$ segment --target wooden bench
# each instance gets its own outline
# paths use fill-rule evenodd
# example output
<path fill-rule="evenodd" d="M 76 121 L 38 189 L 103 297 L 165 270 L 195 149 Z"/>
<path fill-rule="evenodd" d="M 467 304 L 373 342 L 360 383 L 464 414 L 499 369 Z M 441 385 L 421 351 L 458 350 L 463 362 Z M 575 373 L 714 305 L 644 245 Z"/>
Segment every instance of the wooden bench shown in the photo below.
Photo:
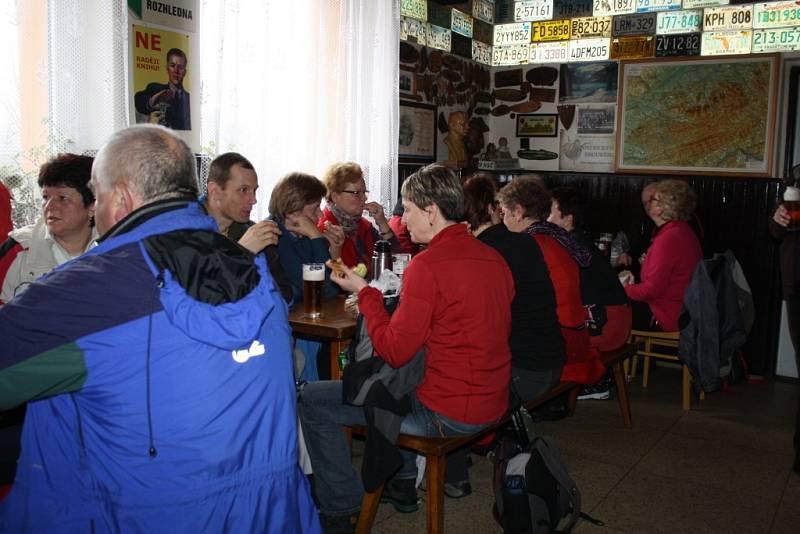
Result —
<path fill-rule="evenodd" d="M 402 434 L 398 437 L 397 446 L 414 451 L 426 458 L 427 520 L 427 532 L 433 534 L 441 534 L 444 530 L 444 476 L 447 454 L 470 444 L 491 433 L 495 432 L 510 421 L 507 413 L 500 421 L 474 434 L 448 438 L 424 437 Z M 636 345 L 627 344 L 615 350 L 601 353 L 601 357 L 605 366 L 612 369 L 615 382 L 620 410 L 625 428 L 630 429 L 632 425 L 626 380 L 621 363 L 636 354 Z M 570 414 L 574 413 L 581 384 L 574 382 L 561 382 L 559 385 L 537 398 L 525 403 L 526 408 L 531 411 L 548 401 L 565 393 L 569 393 L 568 403 Z M 380 501 L 383 484 L 373 492 L 365 493 L 357 526 L 357 533 L 370 533 Z M 354 435 L 365 436 L 365 428 L 359 424 L 348 427 Z"/>

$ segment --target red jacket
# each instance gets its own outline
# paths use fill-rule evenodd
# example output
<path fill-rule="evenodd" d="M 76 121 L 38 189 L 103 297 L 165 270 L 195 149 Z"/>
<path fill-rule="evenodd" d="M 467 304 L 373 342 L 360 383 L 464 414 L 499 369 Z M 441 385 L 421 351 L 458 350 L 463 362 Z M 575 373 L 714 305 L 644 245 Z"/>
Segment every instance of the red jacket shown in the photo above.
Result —
<path fill-rule="evenodd" d="M 588 315 L 582 303 L 579 268 L 566 249 L 551 237 L 541 234 L 533 234 L 532 236 L 540 246 L 555 290 L 557 313 L 565 343 L 566 361 L 560 380 L 576 381 L 583 384 L 593 384 L 604 374 L 605 370 L 598 351 L 590 346 L 589 332 L 585 325 Z"/>
<path fill-rule="evenodd" d="M 465 225 L 455 224 L 444 229 L 431 240 L 427 249 L 415 256 L 405 270 L 400 304 L 391 317 L 385 311 L 380 291 L 365 287 L 359 294 L 359 307 L 367 320 L 368 330 L 376 352 L 394 368 L 409 362 L 420 347 L 426 347 L 425 374 L 416 391 L 418 399 L 428 408 L 460 422 L 478 424 L 493 422 L 504 414 L 508 407 L 511 356 L 508 344 L 511 321 L 510 305 L 514 295 L 514 282 L 506 263 L 498 253 L 469 234 Z"/>
<path fill-rule="evenodd" d="M 360 217 L 355 235 L 351 238 L 345 239 L 341 253 L 341 259 L 346 266 L 353 268 L 359 263 L 363 263 L 369 268 L 375 241 L 380 239 L 379 233 L 367 219 Z M 318 222 L 318 228 L 324 232 L 325 222 L 328 221 L 335 225 L 340 225 L 338 219 L 327 208 L 323 208 L 323 216 Z"/>
<path fill-rule="evenodd" d="M 683 302 L 683 297 L 697 263 L 702 260 L 702 248 L 695 233 L 687 223 L 682 221 L 671 221 L 660 227 L 647 251 L 646 257 L 641 269 L 641 283 L 625 286 L 626 292 L 630 299 L 647 303 L 659 325 L 665 331 L 675 331 L 679 329 L 678 320 Z"/>

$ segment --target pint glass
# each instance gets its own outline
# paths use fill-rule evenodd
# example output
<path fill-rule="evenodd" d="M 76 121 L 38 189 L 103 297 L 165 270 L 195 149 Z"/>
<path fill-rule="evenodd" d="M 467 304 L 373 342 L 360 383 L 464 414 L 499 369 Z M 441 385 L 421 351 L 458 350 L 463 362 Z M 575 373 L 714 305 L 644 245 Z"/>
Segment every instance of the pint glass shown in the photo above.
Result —
<path fill-rule="evenodd" d="M 306 317 L 313 318 L 319 318 L 321 315 L 323 288 L 325 277 L 325 265 L 322 263 L 306 263 L 302 265 L 303 271 L 303 297 L 304 313 Z"/>

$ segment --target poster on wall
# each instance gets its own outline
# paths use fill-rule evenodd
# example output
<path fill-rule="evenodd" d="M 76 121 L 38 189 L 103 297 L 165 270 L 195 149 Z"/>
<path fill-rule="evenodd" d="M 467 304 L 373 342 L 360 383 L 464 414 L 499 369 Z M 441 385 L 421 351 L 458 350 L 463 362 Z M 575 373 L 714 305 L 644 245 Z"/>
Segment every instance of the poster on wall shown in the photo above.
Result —
<path fill-rule="evenodd" d="M 197 0 L 164 0 L 160 1 L 142 0 L 128 0 L 128 7 L 138 19 L 145 23 L 159 25 L 189 32 L 196 32 L 198 15 Z"/>
<path fill-rule="evenodd" d="M 402 101 L 399 108 L 399 135 L 398 142 L 399 148 L 398 153 L 400 162 L 407 163 L 415 162 L 422 163 L 433 163 L 436 159 L 436 107 L 425 104 Z"/>
<path fill-rule="evenodd" d="M 564 103 L 597 102 L 616 102 L 617 96 L 618 62 L 610 62 L 582 63 L 568 63 L 561 66 L 561 74 L 559 82 L 559 102 Z"/>
<path fill-rule="evenodd" d="M 189 57 L 187 53 L 190 43 L 190 37 L 185 34 L 151 28 L 137 25 L 133 25 L 132 55 L 133 61 L 131 72 L 136 123 L 148 123 L 159 124 L 177 130 L 192 130 L 191 106 Z"/>
<path fill-rule="evenodd" d="M 722 59 L 622 62 L 616 164 L 617 171 L 707 174 L 747 174 L 768 176 L 772 168 L 772 145 L 775 131 L 776 95 L 778 55 Z"/>

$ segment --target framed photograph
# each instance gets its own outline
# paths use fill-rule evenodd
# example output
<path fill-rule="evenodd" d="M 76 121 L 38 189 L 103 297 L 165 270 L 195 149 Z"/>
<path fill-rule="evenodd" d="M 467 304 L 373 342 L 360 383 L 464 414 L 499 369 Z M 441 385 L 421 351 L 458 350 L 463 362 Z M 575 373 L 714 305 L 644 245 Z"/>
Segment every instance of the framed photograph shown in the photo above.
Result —
<path fill-rule="evenodd" d="M 723 58 L 646 60 L 621 62 L 620 91 L 618 102 L 616 170 L 622 172 L 649 173 L 750 175 L 769 176 L 772 169 L 773 146 L 776 120 L 777 83 L 779 62 L 777 54 Z"/>
<path fill-rule="evenodd" d="M 558 114 L 517 114 L 516 119 L 516 137 L 557 137 Z"/>
<path fill-rule="evenodd" d="M 399 110 L 399 136 L 398 140 L 399 148 L 398 152 L 400 163 L 431 163 L 436 161 L 436 128 L 437 108 L 431 105 L 413 102 L 400 101 Z"/>
<path fill-rule="evenodd" d="M 580 106 L 578 110 L 578 127 L 577 132 L 582 135 L 605 134 L 613 134 L 615 125 L 615 112 L 616 106 L 611 105 L 605 106 Z"/>
<path fill-rule="evenodd" d="M 401 97 L 405 96 L 412 97 L 416 96 L 416 76 L 414 70 L 401 66 L 399 67 L 399 92 Z"/>

